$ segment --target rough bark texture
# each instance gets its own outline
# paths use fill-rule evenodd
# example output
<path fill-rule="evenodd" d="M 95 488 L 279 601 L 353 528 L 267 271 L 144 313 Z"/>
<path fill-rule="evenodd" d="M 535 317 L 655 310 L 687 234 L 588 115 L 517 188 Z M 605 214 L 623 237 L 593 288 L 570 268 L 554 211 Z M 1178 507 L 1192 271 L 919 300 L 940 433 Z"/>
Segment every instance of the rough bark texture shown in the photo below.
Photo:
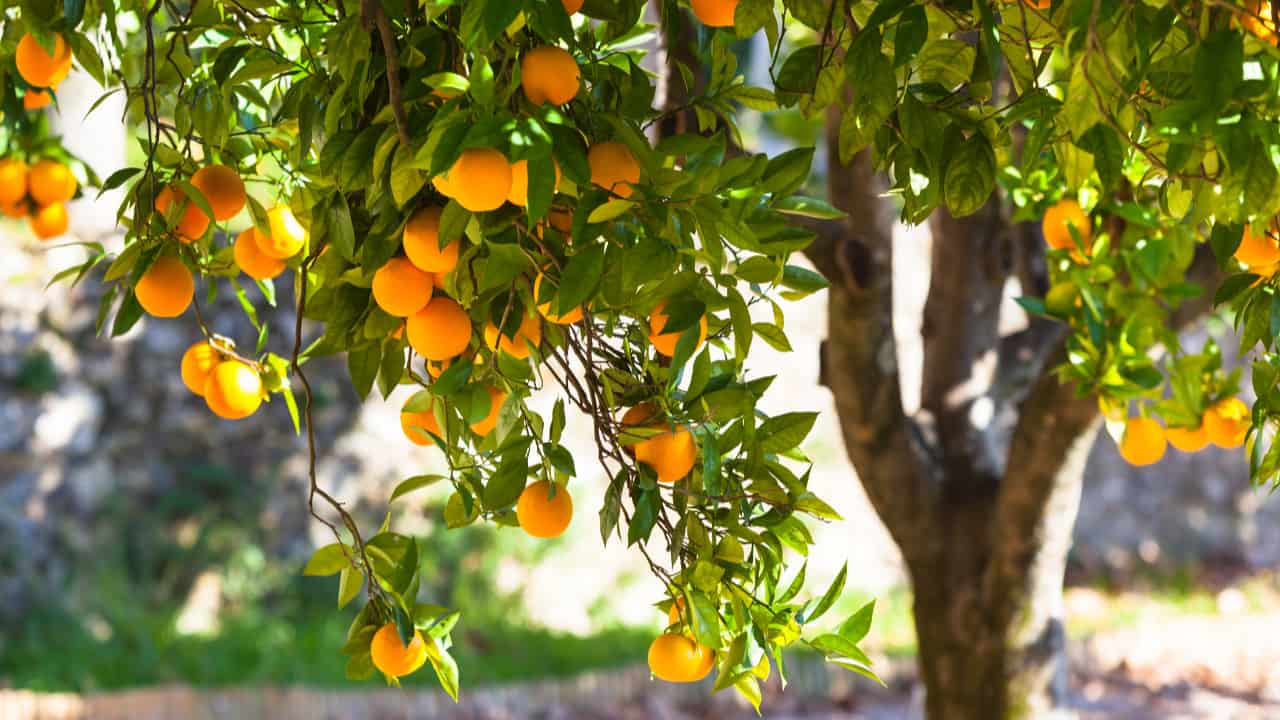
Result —
<path fill-rule="evenodd" d="M 1065 333 L 1053 323 L 1035 319 L 1023 332 L 999 336 L 1001 298 L 1007 279 L 1015 276 L 1030 293 L 1043 293 L 1046 283 L 1043 243 L 1034 227 L 1009 223 L 1003 203 L 995 199 L 973 216 L 957 219 L 940 210 L 931 222 L 934 239 L 931 282 L 921 329 L 924 352 L 920 411 L 909 417 L 904 411 L 892 320 L 894 209 L 865 152 L 843 167 L 835 154 L 838 113 L 828 116 L 831 200 L 850 216 L 840 222 L 812 225 L 819 237 L 808 256 L 830 280 L 828 337 L 823 348 L 823 381 L 833 393 L 848 454 L 872 503 L 902 551 L 913 587 L 921 674 L 927 689 L 926 709 L 930 720 L 983 720 L 1045 717 L 1064 707 L 1065 695 L 1065 637 L 1062 620 L 1062 579 L 1082 488 L 1084 462 L 1100 425 L 1096 401 L 1059 382 L 1051 370 L 1063 361 Z M 1216 271 L 1210 259 L 1202 256 L 1188 275 L 1203 280 Z M 1203 303 L 1180 307 L 1174 322 L 1186 323 L 1204 311 Z"/>

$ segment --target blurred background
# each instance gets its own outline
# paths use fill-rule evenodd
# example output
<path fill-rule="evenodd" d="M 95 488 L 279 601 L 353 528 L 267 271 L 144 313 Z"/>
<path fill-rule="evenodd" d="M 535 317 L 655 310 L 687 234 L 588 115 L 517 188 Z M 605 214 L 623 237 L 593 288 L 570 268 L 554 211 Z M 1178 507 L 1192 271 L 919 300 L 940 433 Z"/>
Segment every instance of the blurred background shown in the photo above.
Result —
<path fill-rule="evenodd" d="M 575 523 L 561 540 L 535 543 L 517 530 L 480 526 L 447 532 L 442 517 L 444 494 L 417 493 L 391 507 L 395 528 L 421 537 L 425 598 L 464 610 L 456 652 L 463 678 L 463 702 L 455 709 L 426 670 L 406 679 L 404 692 L 345 681 L 340 650 L 352 612 L 335 612 L 336 579 L 300 577 L 303 562 L 327 537 L 305 512 L 305 445 L 278 401 L 247 421 L 217 421 L 181 384 L 177 365 L 182 351 L 199 337 L 195 322 L 142 320 L 127 336 L 109 342 L 93 334 L 100 285 L 46 286 L 54 274 L 84 257 L 74 239 L 120 246 L 114 218 L 119 197 L 89 195 L 73 205 L 70 237 L 40 245 L 19 221 L 0 221 L 0 718 L 117 717 L 552 718 L 746 718 L 755 714 L 728 695 L 652 682 L 644 666 L 644 650 L 666 621 L 653 605 L 663 594 L 638 557 L 615 541 L 601 548 L 596 520 L 605 479 L 580 461 Z M 1249 487 L 1242 456 L 1213 448 L 1192 456 L 1173 454 L 1143 471 L 1125 465 L 1104 433 L 1093 451 L 1068 577 L 1067 610 L 1076 704 L 1086 717 L 1280 717 L 1280 515 L 1280 503 Z M 768 410 L 815 409 L 824 413 L 804 449 L 814 461 L 813 486 L 845 519 L 817 527 L 808 587 L 819 593 L 847 559 L 851 573 L 840 617 L 874 596 L 879 601 L 869 643 L 887 687 L 880 687 L 801 655 L 792 659 L 792 686 L 765 701 L 769 718 L 910 718 L 918 712 L 910 602 L 896 550 L 870 508 L 846 458 L 828 393 L 818 385 L 818 349 L 826 324 L 826 298 L 820 294 L 786 308 L 793 352 L 783 356 L 758 343 L 754 373 L 778 375 Z M 442 466 L 435 450 L 410 446 L 401 433 L 397 415 L 404 396 L 357 402 L 341 362 L 316 363 L 319 481 L 369 524 L 379 523 L 396 482 Z M 54 120 L 69 147 L 105 177 L 129 160 L 118 97 L 84 117 L 101 91 L 75 75 L 59 94 Z M 908 407 L 914 403 L 919 317 L 929 279 L 928 228 L 901 228 L 895 247 L 898 328 Z M 745 119 L 753 146 L 770 153 L 817 138 L 816 126 L 792 111 Z M 224 298 L 207 314 L 215 331 L 244 342 L 254 339 L 234 298 Z M 270 309 L 258 298 L 279 345 L 294 323 L 290 308 Z M 565 434 L 578 457 L 589 457 L 590 431 L 582 418 Z M 1235 343 L 1223 323 L 1212 321 L 1188 342 L 1217 336 L 1228 356 Z M 824 172 L 817 168 L 809 193 L 823 196 Z M 1021 318 L 1011 298 L 1005 317 Z"/>

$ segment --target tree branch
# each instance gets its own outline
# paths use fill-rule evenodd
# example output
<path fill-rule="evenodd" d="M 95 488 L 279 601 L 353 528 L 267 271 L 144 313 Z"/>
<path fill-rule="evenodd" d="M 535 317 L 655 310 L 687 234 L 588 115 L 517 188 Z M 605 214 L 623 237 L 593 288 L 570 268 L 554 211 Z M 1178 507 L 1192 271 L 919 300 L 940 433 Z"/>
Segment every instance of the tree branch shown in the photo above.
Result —
<path fill-rule="evenodd" d="M 389 89 L 389 98 L 396 124 L 401 145 L 407 148 L 412 146 L 412 140 L 408 125 L 407 114 L 404 107 L 399 72 L 398 50 L 393 28 L 385 11 L 378 0 L 361 0 L 361 26 L 367 31 L 371 31 L 373 25 L 377 27 L 386 60 L 386 72 Z"/>

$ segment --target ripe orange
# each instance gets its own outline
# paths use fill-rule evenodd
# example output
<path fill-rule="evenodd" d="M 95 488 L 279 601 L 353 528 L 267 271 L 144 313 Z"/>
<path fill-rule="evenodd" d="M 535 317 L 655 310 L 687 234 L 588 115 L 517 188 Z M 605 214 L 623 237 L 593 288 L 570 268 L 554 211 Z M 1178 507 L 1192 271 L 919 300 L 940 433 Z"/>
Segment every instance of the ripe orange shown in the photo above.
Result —
<path fill-rule="evenodd" d="M 526 96 L 532 104 L 539 106 L 547 102 L 557 106 L 570 102 L 580 91 L 580 69 L 573 57 L 568 51 L 556 46 L 542 46 L 526 51 L 521 59 L 521 86 Z"/>
<path fill-rule="evenodd" d="M 593 145 L 588 152 L 588 162 L 590 167 L 592 183 L 613 193 L 620 197 L 627 198 L 632 194 L 634 185 L 640 181 L 640 168 L 632 152 L 625 144 L 613 140 Z"/>
<path fill-rule="evenodd" d="M 576 14 L 580 11 L 584 4 L 585 0 L 561 0 L 563 6 L 567 14 L 572 15 Z"/>
<path fill-rule="evenodd" d="M 490 385 L 486 390 L 490 399 L 490 407 L 487 416 L 481 420 L 470 425 L 471 429 L 478 435 L 484 437 L 493 431 L 496 427 L 500 410 L 507 397 L 506 393 Z"/>
<path fill-rule="evenodd" d="M 55 203 L 38 208 L 29 219 L 30 226 L 34 234 L 41 240 L 48 240 L 62 235 L 67 231 L 69 224 L 68 214 L 65 205 L 61 203 Z"/>
<path fill-rule="evenodd" d="M 405 435 L 412 443 L 422 446 L 428 446 L 434 444 L 432 439 L 425 433 L 429 432 L 439 436 L 443 436 L 437 420 L 432 409 L 432 408 L 419 412 L 409 412 L 402 410 L 400 417 L 401 426 Z"/>
<path fill-rule="evenodd" d="M 204 390 L 205 402 L 213 413 L 224 419 L 234 420 L 244 418 L 253 414 L 261 404 L 264 390 L 261 378 L 257 370 L 249 365 L 238 360 L 226 360 L 215 365 L 208 375 Z"/>
<path fill-rule="evenodd" d="M 287 259 L 300 252 L 308 240 L 308 233 L 297 220 L 288 205 L 277 205 L 268 211 L 269 236 L 260 232 L 255 235 L 259 248 L 263 254 L 276 259 Z"/>
<path fill-rule="evenodd" d="M 13 204 L 0 206 L 0 213 L 9 218 L 16 219 L 27 217 L 30 211 L 28 204 L 24 200 Z"/>
<path fill-rule="evenodd" d="M 542 337 L 540 321 L 536 317 L 526 316 L 521 320 L 521 324 L 514 337 L 510 337 L 501 334 L 498 328 L 491 322 L 487 324 L 484 333 L 485 344 L 492 350 L 499 350 L 517 359 L 526 359 L 530 353 L 527 343 L 536 347 L 540 345 Z"/>
<path fill-rule="evenodd" d="M 1234 255 L 1235 259 L 1241 263 L 1251 268 L 1258 268 L 1271 265 L 1280 262 L 1280 237 L 1278 237 L 1274 226 L 1270 227 L 1263 233 L 1255 233 L 1247 225 L 1243 232 L 1241 242 Z"/>
<path fill-rule="evenodd" d="M 180 370 L 183 383 L 193 394 L 203 397 L 208 377 L 215 366 L 222 362 L 222 355 L 208 341 L 202 341 L 192 345 L 186 350 L 181 359 Z"/>
<path fill-rule="evenodd" d="M 72 51 L 62 35 L 56 35 L 54 51 L 51 55 L 31 33 L 27 33 L 19 40 L 15 56 L 15 62 L 19 73 L 29 85 L 42 88 L 53 87 L 66 78 L 71 68 L 73 57 Z"/>
<path fill-rule="evenodd" d="M 210 222 L 208 216 L 180 190 L 167 185 L 155 198 L 155 210 L 167 218 L 170 208 L 175 201 L 180 203 L 181 212 L 175 229 L 178 239 L 186 244 L 199 239 L 205 234 Z"/>
<path fill-rule="evenodd" d="M 1142 417 L 1130 417 L 1127 422 L 1119 446 L 1119 452 L 1126 461 L 1135 466 L 1144 466 L 1156 463 L 1164 456 L 1167 443 L 1163 427 L 1155 419 Z"/>
<path fill-rule="evenodd" d="M 552 304 L 552 300 L 539 305 L 538 306 L 539 313 L 550 322 L 563 325 L 575 323 L 583 318 L 583 311 L 581 306 L 576 307 L 566 313 L 561 315 L 557 315 L 551 312 Z M 537 274 L 533 287 L 533 291 L 535 302 L 539 299 L 540 288 L 543 277 L 542 273 Z"/>
<path fill-rule="evenodd" d="M 1170 445 L 1182 452 L 1193 453 L 1203 449 L 1209 442 L 1209 434 L 1203 421 L 1200 426 L 1193 428 L 1170 427 L 1166 429 L 1166 436 Z"/>
<path fill-rule="evenodd" d="M 655 638 L 648 651 L 648 664 L 653 675 L 665 681 L 679 683 L 696 682 L 706 677 L 710 672 L 714 664 L 714 651 L 681 634 L 675 633 L 665 633 Z"/>
<path fill-rule="evenodd" d="M 52 103 L 53 97 L 48 91 L 40 90 L 28 90 L 23 95 L 23 105 L 25 110 L 35 110 L 44 108 Z"/>
<path fill-rule="evenodd" d="M 442 213 L 442 207 L 423 207 L 412 215 L 405 227 L 403 234 L 403 247 L 408 259 L 420 270 L 430 273 L 449 273 L 456 267 L 460 248 L 460 240 L 454 240 L 441 249 L 439 245 L 439 224 Z"/>
<path fill-rule="evenodd" d="M 1243 444 L 1251 424 L 1251 415 L 1249 407 L 1240 399 L 1232 397 L 1223 400 L 1206 410 L 1203 419 L 1203 425 L 1210 441 L 1216 446 L 1229 449 L 1239 447 Z"/>
<path fill-rule="evenodd" d="M 739 0 L 691 0 L 691 6 L 694 14 L 700 22 L 710 27 L 733 27 L 736 8 Z"/>
<path fill-rule="evenodd" d="M 425 664 L 427 657 L 426 641 L 420 631 L 416 630 L 410 643 L 407 648 L 401 640 L 395 624 L 389 623 L 380 628 L 373 636 L 370 649 L 373 665 L 386 676 L 396 678 L 408 675 L 418 670 Z"/>
<path fill-rule="evenodd" d="M 75 195 L 78 185 L 76 178 L 67 166 L 55 160 L 48 159 L 37 162 L 30 169 L 27 180 L 29 195 L 40 206 L 71 201 Z"/>
<path fill-rule="evenodd" d="M 669 484 L 674 483 L 688 475 L 693 468 L 697 457 L 697 448 L 692 432 L 681 426 L 651 436 L 634 445 L 635 456 L 638 461 L 651 467 L 655 472 L 659 482 Z"/>
<path fill-rule="evenodd" d="M 136 297 L 143 309 L 152 316 L 165 318 L 176 317 L 184 313 L 191 303 L 194 295 L 194 281 L 192 275 L 185 265 L 176 257 L 166 256 L 157 259 L 138 281 L 134 289 Z"/>
<path fill-rule="evenodd" d="M 437 175 L 432 178 L 432 183 L 436 190 L 446 197 L 453 198 L 456 192 L 449 179 L 447 170 L 444 174 Z"/>
<path fill-rule="evenodd" d="M 26 197 L 28 189 L 28 165 L 23 161 L 16 158 L 5 158 L 0 160 L 0 206 L 10 207 L 16 205 Z"/>
<path fill-rule="evenodd" d="M 235 170 L 223 165 L 208 165 L 198 170 L 191 178 L 191 184 L 203 194 L 217 221 L 226 221 L 234 217 L 244 208 L 247 199 L 244 182 Z"/>
<path fill-rule="evenodd" d="M 1047 245 L 1053 249 L 1067 249 L 1072 251 L 1072 257 L 1078 260 L 1083 259 L 1068 227 L 1074 227 L 1079 236 L 1080 244 L 1087 255 L 1091 247 L 1092 235 L 1092 225 L 1089 217 L 1075 200 L 1065 198 L 1060 200 L 1046 211 L 1042 223 L 1042 231 Z"/>
<path fill-rule="evenodd" d="M 517 519 L 520 526 L 529 535 L 539 538 L 552 538 L 560 536 L 570 524 L 573 513 L 573 504 L 569 493 L 563 486 L 554 485 L 554 496 L 551 495 L 553 485 L 549 481 L 543 480 L 527 486 L 520 496 L 516 508 Z"/>
<path fill-rule="evenodd" d="M 463 151 L 449 172 L 448 186 L 454 191 L 454 198 L 466 209 L 473 212 L 482 212 L 495 210 L 505 202 L 511 188 L 511 168 L 503 154 L 494 148 L 474 148 Z"/>
<path fill-rule="evenodd" d="M 664 333 L 660 332 L 666 327 L 669 316 L 662 312 L 666 306 L 665 300 L 656 305 L 649 318 L 650 332 L 650 341 L 658 352 L 668 357 L 674 356 L 675 350 L 683 331 Z M 700 332 L 695 351 L 701 347 L 705 341 L 707 333 L 707 321 L 704 315 L 699 322 Z"/>
<path fill-rule="evenodd" d="M 407 317 L 423 309 L 431 299 L 433 286 L 431 276 L 419 269 L 406 258 L 397 257 L 390 260 L 375 272 L 372 283 L 373 297 L 380 308 L 389 314 L 398 317 Z"/>
<path fill-rule="evenodd" d="M 424 363 L 429 376 L 433 378 L 438 378 L 452 365 L 453 359 L 445 359 L 447 360 L 435 361 L 428 360 Z"/>
<path fill-rule="evenodd" d="M 265 280 L 272 279 L 280 275 L 286 267 L 284 262 L 278 259 L 270 257 L 262 253 L 258 245 L 256 228 L 251 226 L 239 234 L 234 244 L 233 254 L 237 266 L 247 275 L 256 280 Z"/>
<path fill-rule="evenodd" d="M 523 207 L 527 205 L 528 183 L 528 160 L 521 160 L 511 165 L 512 177 L 512 185 L 507 200 L 513 204 Z M 559 185 L 561 178 L 561 173 L 558 164 L 553 161 L 554 177 L 553 193 Z"/>
<path fill-rule="evenodd" d="M 1245 0 L 1245 8 L 1250 12 L 1241 16 L 1243 26 L 1263 42 L 1274 43 L 1277 37 L 1276 27 L 1271 14 L 1271 3 L 1260 0 Z"/>
<path fill-rule="evenodd" d="M 448 297 L 440 296 L 434 298 L 422 309 L 408 318 L 406 326 L 409 343 L 417 353 L 426 359 L 438 361 L 450 359 L 465 351 L 470 342 L 472 330 L 470 319 L 465 311 L 454 301 Z"/>

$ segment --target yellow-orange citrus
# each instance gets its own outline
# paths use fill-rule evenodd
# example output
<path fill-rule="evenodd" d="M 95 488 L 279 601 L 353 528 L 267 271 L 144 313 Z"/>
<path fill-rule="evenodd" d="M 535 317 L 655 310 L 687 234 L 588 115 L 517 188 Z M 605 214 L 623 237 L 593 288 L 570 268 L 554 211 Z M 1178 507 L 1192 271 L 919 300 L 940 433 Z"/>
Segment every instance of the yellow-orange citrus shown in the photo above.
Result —
<path fill-rule="evenodd" d="M 48 91 L 31 89 L 27 91 L 23 94 L 23 105 L 25 110 L 35 110 L 44 108 L 52 103 L 53 97 Z"/>
<path fill-rule="evenodd" d="M 583 315 L 583 311 L 581 306 L 576 307 L 561 315 L 551 312 L 552 304 L 552 300 L 538 305 L 538 311 L 544 318 L 553 323 L 562 325 L 575 323 L 582 319 Z M 536 302 L 540 297 L 540 287 L 544 276 L 541 272 L 537 274 L 533 287 L 533 293 Z"/>
<path fill-rule="evenodd" d="M 263 386 L 261 378 L 257 370 L 242 361 L 231 359 L 216 364 L 209 373 L 204 389 L 204 397 L 210 410 L 223 419 L 236 420 L 250 416 L 257 410 L 263 400 Z"/>
<path fill-rule="evenodd" d="M 168 218 L 171 205 L 175 202 L 180 203 L 181 212 L 175 229 L 178 239 L 186 244 L 202 238 L 210 223 L 209 217 L 180 190 L 168 185 L 159 192 L 155 199 L 155 210 Z"/>
<path fill-rule="evenodd" d="M 683 331 L 662 333 L 668 321 L 668 316 L 663 312 L 666 306 L 666 301 L 662 301 L 654 309 L 650 316 L 649 322 L 650 328 L 650 341 L 659 353 L 668 357 L 674 356 L 675 350 Z M 708 327 L 706 318 L 704 315 L 699 322 L 699 338 L 694 350 L 700 348 L 705 341 Z"/>
<path fill-rule="evenodd" d="M 287 205 L 277 205 L 268 211 L 269 235 L 259 232 L 255 235 L 260 251 L 269 257 L 280 259 L 287 259 L 297 254 L 305 245 L 309 235 Z"/>
<path fill-rule="evenodd" d="M 585 0 L 561 0 L 563 6 L 567 14 L 572 15 L 576 14 L 580 11 L 584 4 Z"/>
<path fill-rule="evenodd" d="M 10 207 L 16 205 L 26 197 L 28 189 L 28 165 L 23 161 L 16 158 L 5 158 L 0 160 L 0 206 Z"/>
<path fill-rule="evenodd" d="M 1063 198 L 1045 212 L 1042 222 L 1042 230 L 1046 243 L 1050 248 L 1072 250 L 1072 256 L 1078 260 L 1083 259 L 1069 228 L 1074 228 L 1079 237 L 1080 244 L 1087 255 L 1091 247 L 1092 237 L 1092 225 L 1089 217 L 1075 200 L 1068 198 Z"/>
<path fill-rule="evenodd" d="M 69 220 L 66 206 L 62 203 L 55 203 L 38 208 L 35 213 L 30 216 L 29 223 L 34 234 L 41 240 L 48 240 L 62 235 L 68 230 Z"/>
<path fill-rule="evenodd" d="M 698 20 L 709 27 L 733 27 L 738 0 L 691 0 L 691 7 Z"/>
<path fill-rule="evenodd" d="M 4 205 L 0 206 L 0 213 L 9 218 L 16 219 L 27 217 L 30 211 L 28 204 L 24 200 L 11 205 Z"/>
<path fill-rule="evenodd" d="M 580 69 L 573 57 L 568 51 L 556 46 L 542 46 L 525 51 L 521 59 L 521 86 L 526 96 L 533 105 L 541 105 L 547 102 L 558 106 L 570 102 L 580 91 Z"/>
<path fill-rule="evenodd" d="M 1280 261 L 1280 239 L 1273 225 L 1262 233 L 1255 233 L 1250 227 L 1246 225 L 1243 232 L 1240 244 L 1237 249 L 1234 256 L 1236 260 L 1250 268 L 1268 266 Z"/>
<path fill-rule="evenodd" d="M 1193 453 L 1203 449 L 1209 442 L 1209 435 L 1204 423 L 1195 428 L 1171 427 L 1166 428 L 1166 436 L 1170 445 L 1182 452 Z"/>
<path fill-rule="evenodd" d="M 429 360 L 440 361 L 452 358 L 465 351 L 471 339 L 472 329 L 470 319 L 465 311 L 449 297 L 437 296 L 427 303 L 426 307 L 409 317 L 406 326 L 409 343 L 418 354 Z"/>
<path fill-rule="evenodd" d="M 433 378 L 438 378 L 452 365 L 453 358 L 437 361 L 428 360 L 424 363 L 429 376 Z"/>
<path fill-rule="evenodd" d="M 194 294 L 194 281 L 191 273 L 177 257 L 165 256 L 157 259 L 138 281 L 134 289 L 136 297 L 143 309 L 152 316 L 167 318 L 180 316 L 191 304 Z"/>
<path fill-rule="evenodd" d="M 492 211 L 502 206 L 511 190 L 511 167 L 502 153 L 492 148 L 472 148 L 463 151 L 448 173 L 448 184 L 454 193 L 453 197 L 465 208 L 473 212 Z"/>
<path fill-rule="evenodd" d="M 1248 13 L 1242 15 L 1241 24 L 1258 38 L 1267 43 L 1275 43 L 1277 36 L 1276 27 L 1271 12 L 1271 2 L 1264 2 L 1260 0 L 1245 0 L 1245 7 Z"/>
<path fill-rule="evenodd" d="M 78 185 L 75 176 L 65 164 L 51 159 L 45 159 L 34 164 L 30 169 L 27 180 L 29 195 L 40 206 L 56 203 L 65 203 L 74 198 Z"/>
<path fill-rule="evenodd" d="M 1244 402 L 1233 397 L 1222 400 L 1207 409 L 1203 417 L 1203 425 L 1210 441 L 1216 446 L 1229 449 L 1239 447 L 1243 444 L 1251 424 L 1250 409 Z"/>
<path fill-rule="evenodd" d="M 714 664 L 714 651 L 679 633 L 664 633 L 653 641 L 648 651 L 648 665 L 653 675 L 661 680 L 679 683 L 696 682 L 706 677 L 710 672 Z"/>
<path fill-rule="evenodd" d="M 470 425 L 471 429 L 479 436 L 486 436 L 493 431 L 496 427 L 500 410 L 507 397 L 506 393 L 490 385 L 486 390 L 490 400 L 490 407 L 486 417 Z"/>
<path fill-rule="evenodd" d="M 419 269 L 406 258 L 398 257 L 391 259 L 375 272 L 372 283 L 373 297 L 380 308 L 389 314 L 398 317 L 408 317 L 423 309 L 431 299 L 433 286 L 431 276 Z"/>
<path fill-rule="evenodd" d="M 511 165 L 512 177 L 512 184 L 507 200 L 513 204 L 523 207 L 527 205 L 528 185 L 528 160 L 521 160 Z M 554 175 L 553 192 L 559 185 L 561 178 L 561 174 L 558 164 L 553 161 Z"/>
<path fill-rule="evenodd" d="M 635 458 L 640 462 L 649 466 L 654 470 L 660 483 L 674 483 L 688 475 L 694 466 L 697 455 L 697 447 L 692 433 L 684 427 L 677 427 L 653 435 L 634 445 Z"/>
<path fill-rule="evenodd" d="M 498 328 L 491 322 L 487 324 L 484 333 L 485 344 L 492 350 L 500 350 L 517 359 L 526 359 L 530 353 L 528 345 L 536 347 L 540 346 L 542 337 L 540 320 L 532 316 L 525 316 L 522 320 L 519 328 L 513 337 L 501 334 Z"/>
<path fill-rule="evenodd" d="M 451 198 L 455 196 L 455 190 L 449 180 L 447 171 L 432 178 L 432 183 L 436 190 L 446 197 Z"/>
<path fill-rule="evenodd" d="M 434 444 L 432 438 L 425 433 L 432 433 L 438 436 L 442 436 L 439 424 L 433 412 L 434 399 L 426 411 L 410 412 L 402 409 L 400 416 L 402 430 L 407 438 L 416 445 L 427 446 Z"/>
<path fill-rule="evenodd" d="M 203 397 L 208 378 L 214 367 L 222 361 L 222 356 L 213 345 L 206 341 L 201 341 L 190 346 L 184 353 L 181 359 L 180 370 L 182 381 L 189 391 L 198 396 Z"/>
<path fill-rule="evenodd" d="M 442 207 L 423 207 L 413 214 L 406 224 L 403 234 L 403 247 L 408 259 L 418 268 L 427 273 L 449 273 L 456 267 L 460 248 L 460 240 L 455 240 L 449 243 L 442 249 L 439 244 L 439 224 L 442 213 Z"/>
<path fill-rule="evenodd" d="M 554 485 L 554 496 L 552 496 L 552 483 L 545 480 L 528 485 L 518 499 L 516 510 L 517 520 L 521 528 L 531 536 L 539 538 L 552 538 L 560 536 L 570 524 L 573 513 L 573 503 L 568 491 L 560 485 Z"/>
<path fill-rule="evenodd" d="M 52 54 L 42 46 L 33 34 L 27 32 L 19 41 L 15 56 L 15 62 L 18 72 L 29 85 L 42 88 L 55 86 L 65 79 L 70 70 L 73 59 L 72 50 L 61 34 L 55 35 L 55 46 Z"/>
<path fill-rule="evenodd" d="M 639 182 L 641 174 L 639 165 L 630 149 L 622 142 L 608 141 L 595 144 L 588 150 L 588 161 L 591 172 L 591 180 L 593 184 L 610 191 L 622 198 L 629 197 L 633 191 L 633 186 Z"/>
<path fill-rule="evenodd" d="M 413 637 L 407 648 L 403 643 L 394 623 L 389 623 L 382 626 L 373 636 L 370 649 L 373 665 L 385 675 L 394 678 L 406 676 L 418 670 L 425 664 L 427 657 L 426 641 L 419 630 L 415 629 Z"/>
<path fill-rule="evenodd" d="M 1126 423 L 1119 447 L 1120 454 L 1129 463 L 1136 466 L 1144 466 L 1156 463 L 1164 456 L 1167 443 L 1164 429 L 1156 419 L 1141 417 L 1130 417 Z"/>
<path fill-rule="evenodd" d="M 191 178 L 191 183 L 206 199 L 217 221 L 226 221 L 234 217 L 244 208 L 247 199 L 244 182 L 235 170 L 224 165 L 208 165 L 198 170 Z"/>
<path fill-rule="evenodd" d="M 245 274 L 256 280 L 265 280 L 272 279 L 280 275 L 286 267 L 283 261 L 266 255 L 261 252 L 257 239 L 257 232 L 255 226 L 251 226 L 239 234 L 234 244 L 233 253 L 236 264 Z"/>

